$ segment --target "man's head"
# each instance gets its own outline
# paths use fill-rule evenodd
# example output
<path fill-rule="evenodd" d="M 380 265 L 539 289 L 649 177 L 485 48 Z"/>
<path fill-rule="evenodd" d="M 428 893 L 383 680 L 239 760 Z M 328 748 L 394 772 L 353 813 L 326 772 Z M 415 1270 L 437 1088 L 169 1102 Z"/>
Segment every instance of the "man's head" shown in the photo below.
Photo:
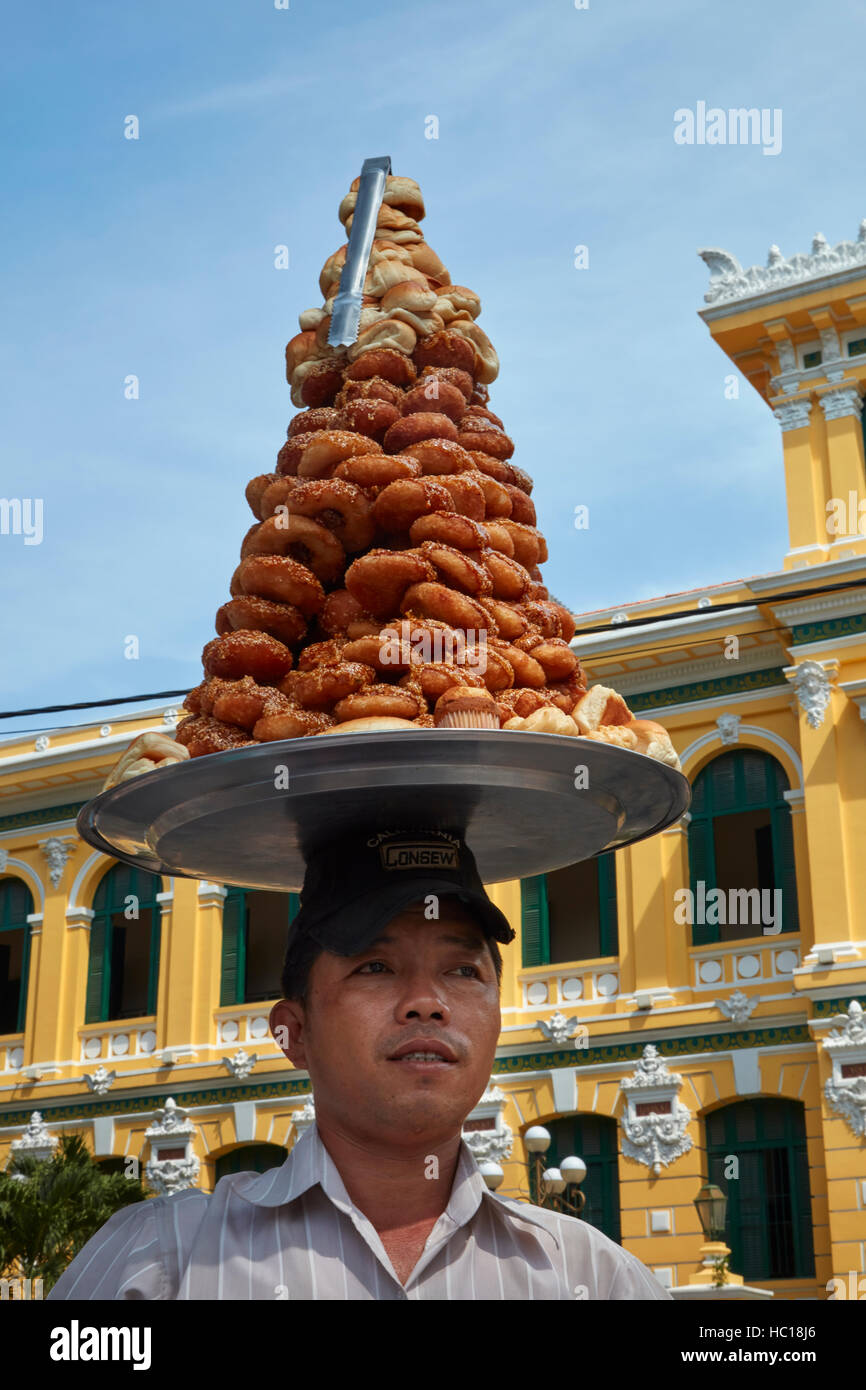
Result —
<path fill-rule="evenodd" d="M 511 940 L 514 932 L 484 892 L 471 855 L 458 837 L 435 834 L 373 836 L 334 848 L 309 866 L 299 913 L 292 926 L 282 984 L 284 997 L 272 1010 L 271 1027 L 279 1046 L 295 1065 L 310 1072 L 319 1116 L 351 1137 L 396 1147 L 451 1138 L 483 1093 L 491 1072 L 500 1029 L 499 988 L 502 960 L 495 939 Z M 405 1059 L 406 1052 L 439 1052 L 439 1060 Z"/>

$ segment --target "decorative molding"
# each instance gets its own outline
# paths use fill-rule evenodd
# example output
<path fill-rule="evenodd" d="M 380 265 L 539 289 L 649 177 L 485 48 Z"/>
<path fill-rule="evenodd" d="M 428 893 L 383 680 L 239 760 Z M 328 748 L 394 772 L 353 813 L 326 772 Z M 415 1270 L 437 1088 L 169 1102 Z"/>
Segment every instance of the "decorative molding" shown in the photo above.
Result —
<path fill-rule="evenodd" d="M 93 910 L 85 907 L 68 908 L 65 914 L 66 927 L 70 929 L 84 928 L 89 931 L 91 922 L 96 913 Z"/>
<path fill-rule="evenodd" d="M 715 721 L 720 733 L 721 743 L 726 746 L 739 742 L 739 732 L 741 721 L 740 717 L 727 712 L 720 715 Z"/>
<path fill-rule="evenodd" d="M 244 1080 L 250 1075 L 259 1059 L 257 1053 L 249 1054 L 242 1048 L 238 1048 L 232 1057 L 223 1057 L 219 1060 L 236 1079 Z"/>
<path fill-rule="evenodd" d="M 835 660 L 820 662 L 808 659 L 794 666 L 785 668 L 784 673 L 796 692 L 797 698 L 810 726 L 815 729 L 820 728 L 830 701 L 831 687 L 838 674 L 839 662 Z"/>
<path fill-rule="evenodd" d="M 748 724 L 741 724 L 739 734 L 752 739 L 764 741 L 784 752 L 797 776 L 798 786 L 793 791 L 802 791 L 804 785 L 802 760 L 791 744 L 781 736 L 772 731 L 761 726 L 755 726 Z M 685 772 L 688 763 L 701 751 L 717 742 L 722 743 L 720 734 L 715 729 L 698 738 L 679 754 L 682 767 Z"/>
<path fill-rule="evenodd" d="M 45 886 L 38 873 L 26 861 L 16 858 L 7 851 L 3 851 L 6 855 L 4 869 L 0 871 L 21 878 L 30 889 L 36 905 L 40 913 L 44 910 L 45 898 Z"/>
<path fill-rule="evenodd" d="M 866 633 L 866 613 L 861 612 L 831 620 L 808 623 L 791 628 L 791 647 L 823 641 L 837 640 L 843 637 Z M 862 593 L 858 598 L 859 604 L 863 603 Z"/>
<path fill-rule="evenodd" d="M 200 1169 L 199 1159 L 190 1151 L 195 1127 L 183 1108 L 178 1106 L 173 1097 L 167 1097 L 164 1107 L 157 1111 L 154 1121 L 145 1131 L 145 1139 L 150 1142 L 152 1156 L 146 1165 L 145 1176 L 148 1183 L 159 1195 L 169 1195 L 195 1185 Z M 185 1153 L 180 1157 L 160 1157 L 164 1149 L 172 1150 L 183 1147 Z"/>
<path fill-rule="evenodd" d="M 305 1097 L 301 1107 L 292 1111 L 292 1118 L 296 1139 L 301 1137 L 315 1120 L 315 1109 L 314 1096 L 310 1094 Z"/>
<path fill-rule="evenodd" d="M 798 253 L 786 259 L 776 245 L 771 246 L 765 267 L 755 266 L 744 269 L 733 255 L 719 248 L 701 248 L 698 252 L 710 271 L 710 284 L 703 300 L 709 305 L 720 305 L 771 293 L 785 287 L 831 276 L 849 270 L 866 268 L 866 219 L 860 225 L 856 242 L 844 240 L 831 247 L 820 232 L 813 239 L 810 253 Z"/>
<path fill-rule="evenodd" d="M 731 1021 L 739 1024 L 746 1022 L 751 1016 L 758 1002 L 757 997 L 747 995 L 740 990 L 735 990 L 729 995 L 727 1000 L 715 1000 L 715 1006 Z"/>
<path fill-rule="evenodd" d="M 809 398 L 793 400 L 784 400 L 773 406 L 773 415 L 780 425 L 783 433 L 803 428 L 809 426 L 812 407 L 812 403 Z"/>
<path fill-rule="evenodd" d="M 198 883 L 197 894 L 200 907 L 218 906 L 222 907 L 228 891 L 225 886 L 212 882 L 203 880 Z"/>
<path fill-rule="evenodd" d="M 843 1067 L 847 1064 L 866 1064 L 866 1015 L 857 1000 L 851 1000 L 846 1013 L 838 1016 L 832 1021 L 843 1023 L 843 1028 L 831 1031 L 821 1039 L 823 1048 L 830 1054 L 833 1066 L 833 1076 L 825 1083 L 824 1092 L 828 1105 L 834 1112 L 843 1116 L 853 1133 L 861 1137 L 866 1136 L 866 1075 L 844 1076 Z"/>
<path fill-rule="evenodd" d="M 558 1009 L 548 1021 L 537 1020 L 533 1026 L 540 1031 L 546 1040 L 557 1045 L 565 1045 L 569 1039 L 573 1037 L 579 1019 L 575 1016 L 566 1018 Z"/>
<path fill-rule="evenodd" d="M 621 1080 L 620 1086 L 626 1096 L 627 1110 L 622 1119 L 622 1153 L 648 1166 L 656 1174 L 692 1148 L 692 1140 L 686 1130 L 692 1118 L 691 1111 L 677 1099 L 684 1080 L 680 1074 L 670 1072 L 664 1059 L 653 1044 L 646 1044 L 634 1074 Z M 658 1110 L 640 1115 L 636 1107 L 657 1104 Z"/>
<path fill-rule="evenodd" d="M 11 1141 L 11 1149 L 14 1155 L 28 1155 L 40 1159 L 47 1159 L 53 1156 L 58 1141 L 57 1137 L 48 1130 L 40 1111 L 33 1111 L 30 1120 L 21 1138 Z"/>
<path fill-rule="evenodd" d="M 499 1163 L 511 1157 L 513 1142 L 513 1132 L 503 1119 L 508 1097 L 491 1079 L 481 1098 L 464 1122 L 464 1126 L 471 1124 L 480 1124 L 485 1128 L 462 1130 L 462 1137 L 472 1152 L 477 1162 L 490 1161 Z"/>
<path fill-rule="evenodd" d="M 819 401 L 828 422 L 850 416 L 860 419 L 862 412 L 862 393 L 856 383 L 851 382 L 824 392 L 819 397 Z"/>
<path fill-rule="evenodd" d="M 741 693 L 756 691 L 763 692 L 772 688 L 784 686 L 783 667 L 779 666 L 730 676 L 692 682 L 677 686 L 645 691 L 624 689 L 620 692 L 627 700 L 631 708 L 639 715 L 674 704 L 686 704 L 713 699 L 726 699 Z M 617 687 L 627 684 L 618 680 Z M 654 675 L 663 676 L 663 672 L 653 672 Z"/>
<path fill-rule="evenodd" d="M 52 886 L 56 889 L 60 887 L 66 864 L 72 853 L 75 846 L 75 841 L 68 837 L 52 836 L 39 843 L 42 853 L 49 866 L 49 875 Z"/>
<path fill-rule="evenodd" d="M 108 1071 L 101 1063 L 92 1074 L 83 1073 L 83 1079 L 91 1092 L 100 1095 L 106 1094 L 116 1079 L 116 1071 Z"/>
<path fill-rule="evenodd" d="M 39 826 L 61 822 L 74 822 L 79 812 L 87 802 L 81 801 L 11 814 L 0 817 L 0 832 L 18 830 L 34 826 Z"/>

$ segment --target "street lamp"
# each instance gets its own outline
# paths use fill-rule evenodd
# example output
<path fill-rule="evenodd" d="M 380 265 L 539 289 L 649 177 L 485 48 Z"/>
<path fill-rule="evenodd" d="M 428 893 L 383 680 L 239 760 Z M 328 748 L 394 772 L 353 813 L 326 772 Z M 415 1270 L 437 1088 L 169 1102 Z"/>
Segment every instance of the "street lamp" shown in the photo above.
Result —
<path fill-rule="evenodd" d="M 729 1266 L 731 1251 L 724 1241 L 727 1201 L 726 1195 L 716 1184 L 708 1182 L 701 1187 L 694 1201 L 704 1238 L 704 1243 L 699 1250 L 703 1258 L 699 1270 L 690 1276 L 689 1284 L 702 1286 L 715 1285 L 721 1288 L 726 1285 L 744 1285 L 743 1277 L 731 1272 Z"/>
<path fill-rule="evenodd" d="M 725 1228 L 727 1197 L 717 1185 L 709 1182 L 703 1185 L 694 1201 L 703 1233 L 706 1241 L 714 1242 L 723 1240 Z"/>
<path fill-rule="evenodd" d="M 524 1144 L 530 1156 L 529 1169 L 534 1175 L 535 1203 L 546 1208 L 580 1217 L 585 1204 L 585 1195 L 578 1189 L 588 1170 L 582 1159 L 573 1155 L 564 1158 L 557 1168 L 545 1168 L 543 1156 L 551 1144 L 551 1134 L 543 1126 L 531 1126 L 524 1135 Z M 489 1189 L 495 1191 L 503 1181 L 504 1173 L 499 1165 L 491 1161 L 485 1161 L 478 1166 Z"/>

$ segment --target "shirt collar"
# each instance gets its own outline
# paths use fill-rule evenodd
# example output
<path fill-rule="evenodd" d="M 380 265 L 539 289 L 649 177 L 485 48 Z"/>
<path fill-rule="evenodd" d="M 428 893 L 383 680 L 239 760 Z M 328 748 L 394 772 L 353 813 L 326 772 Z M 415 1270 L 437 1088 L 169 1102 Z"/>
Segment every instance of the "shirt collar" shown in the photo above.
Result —
<path fill-rule="evenodd" d="M 246 1184 L 233 1187 L 238 1195 L 255 1205 L 270 1208 L 290 1203 L 318 1184 L 335 1204 L 356 1212 L 337 1168 L 320 1137 L 314 1120 L 305 1133 L 297 1140 L 284 1164 L 253 1177 Z M 549 1221 L 549 1214 L 543 1215 L 531 1204 L 497 1197 L 487 1188 L 474 1155 L 465 1140 L 461 1142 L 450 1198 L 444 1216 L 457 1228 L 465 1224 L 475 1215 L 483 1200 L 500 1215 L 508 1214 L 543 1229 L 558 1247 L 559 1241 Z"/>

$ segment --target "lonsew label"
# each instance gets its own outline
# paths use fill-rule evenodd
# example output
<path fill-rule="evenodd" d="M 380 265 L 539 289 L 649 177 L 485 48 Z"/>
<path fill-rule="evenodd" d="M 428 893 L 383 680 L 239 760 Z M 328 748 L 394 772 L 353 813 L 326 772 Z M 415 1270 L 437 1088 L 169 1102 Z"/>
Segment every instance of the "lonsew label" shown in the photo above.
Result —
<path fill-rule="evenodd" d="M 383 868 L 387 870 L 412 869 L 427 867 L 459 872 L 459 859 L 456 847 L 436 843 L 406 840 L 384 844 L 379 847 L 380 857 Z"/>

